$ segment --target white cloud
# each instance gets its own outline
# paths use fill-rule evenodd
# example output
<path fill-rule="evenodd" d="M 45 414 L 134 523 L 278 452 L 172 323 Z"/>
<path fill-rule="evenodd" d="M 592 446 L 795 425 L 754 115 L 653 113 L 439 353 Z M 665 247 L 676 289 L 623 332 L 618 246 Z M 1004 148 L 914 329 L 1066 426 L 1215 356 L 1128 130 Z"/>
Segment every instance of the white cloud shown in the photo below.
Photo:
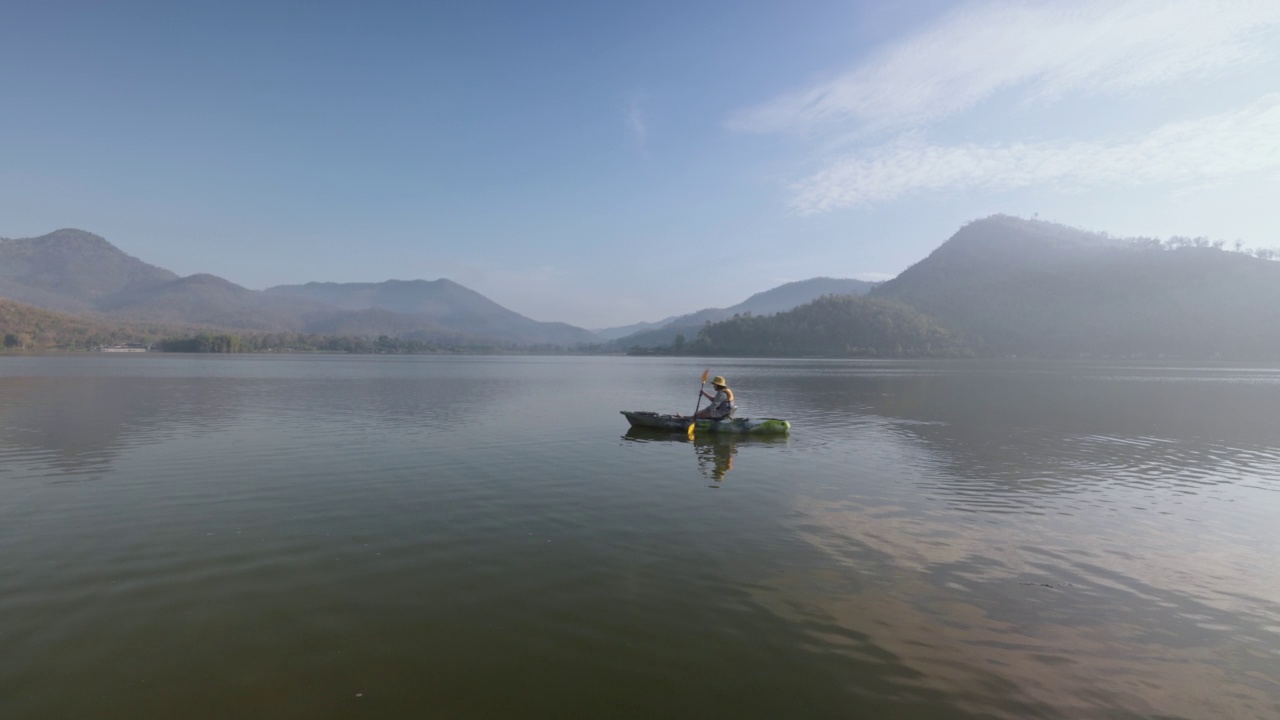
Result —
<path fill-rule="evenodd" d="M 963 112 L 1001 91 L 1020 91 L 1023 100 L 1044 102 L 1072 94 L 1112 94 L 1183 81 L 1263 58 L 1280 48 L 1280 0 L 1052 0 L 1033 3 L 1000 1 L 968 5 L 929 28 L 888 47 L 839 76 L 735 114 L 726 124 L 734 130 L 758 133 L 808 133 L 818 131 L 879 130 L 923 125 Z"/>
<path fill-rule="evenodd" d="M 1142 135 L 1113 141 L 946 145 L 932 144 L 910 136 L 841 159 L 793 186 L 792 207 L 804 215 L 845 207 L 887 202 L 920 190 L 980 189 L 1003 190 L 1049 184 L 1065 187 L 1119 187 L 1142 184 L 1204 182 L 1252 172 L 1280 170 L 1280 94 L 1270 95 L 1243 109 L 1188 121 L 1166 124 Z"/>

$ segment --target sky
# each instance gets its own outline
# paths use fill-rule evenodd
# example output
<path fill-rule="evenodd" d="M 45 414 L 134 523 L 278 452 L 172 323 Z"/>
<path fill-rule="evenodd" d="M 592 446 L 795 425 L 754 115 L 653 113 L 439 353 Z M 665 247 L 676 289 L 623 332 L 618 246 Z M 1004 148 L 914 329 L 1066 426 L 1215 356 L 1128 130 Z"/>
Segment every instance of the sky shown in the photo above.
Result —
<path fill-rule="evenodd" d="M 887 279 L 922 259 L 968 221 L 998 213 L 1037 218 L 1122 236 L 1203 236 L 1253 247 L 1280 247 L 1280 3 L 1275 0 L 1078 0 L 943 2 L 429 2 L 83 2 L 8 0 L 0 6 L 0 237 L 31 237 L 69 226 L 100 234 L 128 254 L 184 275 L 207 271 L 255 290 L 288 282 L 450 278 L 526 316 L 598 329 L 731 304 L 785 282 L 817 276 Z"/>

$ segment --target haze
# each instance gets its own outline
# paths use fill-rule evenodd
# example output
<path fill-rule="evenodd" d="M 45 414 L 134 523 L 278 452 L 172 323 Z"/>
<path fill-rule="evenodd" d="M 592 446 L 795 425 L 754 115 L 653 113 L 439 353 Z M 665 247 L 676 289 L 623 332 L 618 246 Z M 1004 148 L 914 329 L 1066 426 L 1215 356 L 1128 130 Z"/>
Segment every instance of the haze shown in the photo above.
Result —
<path fill-rule="evenodd" d="M 1277 245 L 1280 181 L 1280 3 L 1236 2 L 840 3 L 689 3 L 417 6 L 230 2 L 214 4 L 13 2 L 0 8 L 0 231 L 13 238 L 74 226 L 103 235 L 126 252 L 181 274 L 209 272 L 253 288 L 315 280 L 343 282 L 448 277 L 530 317 L 596 327 L 648 321 L 706 306 L 724 307 L 786 281 L 821 276 L 885 279 L 896 275 L 969 220 L 1001 212 L 1125 235 L 1199 235 L 1254 246 Z"/>

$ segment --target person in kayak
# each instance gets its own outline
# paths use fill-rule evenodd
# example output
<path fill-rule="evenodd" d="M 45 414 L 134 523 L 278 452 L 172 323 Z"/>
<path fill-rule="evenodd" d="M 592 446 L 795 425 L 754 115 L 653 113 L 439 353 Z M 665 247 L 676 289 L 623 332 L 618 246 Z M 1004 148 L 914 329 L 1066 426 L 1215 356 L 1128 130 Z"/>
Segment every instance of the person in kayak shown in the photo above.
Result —
<path fill-rule="evenodd" d="M 710 381 L 716 391 L 715 395 L 708 394 L 704 389 L 699 392 L 711 401 L 710 405 L 696 414 L 697 418 L 718 420 L 732 417 L 737 408 L 733 392 L 728 386 L 723 376 L 717 376 Z"/>

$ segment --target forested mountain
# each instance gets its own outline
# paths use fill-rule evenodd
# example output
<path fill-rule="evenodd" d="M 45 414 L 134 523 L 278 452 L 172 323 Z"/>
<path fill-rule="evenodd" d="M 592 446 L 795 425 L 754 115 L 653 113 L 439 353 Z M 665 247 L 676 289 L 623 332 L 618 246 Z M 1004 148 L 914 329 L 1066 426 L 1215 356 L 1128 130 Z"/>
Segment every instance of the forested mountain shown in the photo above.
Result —
<path fill-rule="evenodd" d="M 269 292 L 254 291 L 213 275 L 198 274 L 183 278 L 127 255 L 101 237 L 80 230 L 66 229 L 35 238 L 0 240 L 0 297 L 41 308 L 68 313 L 96 322 L 163 325 L 174 328 L 245 332 L 332 333 L 357 337 L 402 336 L 426 342 L 441 343 L 456 340 L 469 347 L 504 347 L 512 345 L 567 346 L 600 340 L 587 330 L 560 323 L 540 323 L 519 315 L 458 284 L 447 280 L 349 284 L 320 283 L 274 288 Z"/>
<path fill-rule="evenodd" d="M 669 318 L 656 328 L 648 328 L 621 336 L 616 336 L 616 345 L 623 348 L 640 347 L 652 347 L 671 344 L 679 334 L 692 339 L 706 323 L 728 319 L 738 314 L 764 315 L 787 311 L 826 295 L 862 295 L 875 287 L 876 283 L 860 280 L 819 277 L 801 281 L 792 282 L 752 295 L 743 302 L 728 308 L 709 308 L 685 315 Z M 606 329 L 598 332 L 607 338 L 611 333 Z"/>
<path fill-rule="evenodd" d="M 945 328 L 910 307 L 888 300 L 847 295 L 829 295 L 789 311 L 768 316 L 742 315 L 703 327 L 694 341 L 671 346 L 671 351 L 677 354 L 726 356 L 797 357 L 938 357 L 971 355 L 972 349 L 961 336 Z"/>
<path fill-rule="evenodd" d="M 970 223 L 926 258 L 872 291 L 872 296 L 900 301 L 969 336 L 980 339 L 984 351 L 992 354 L 1213 357 L 1240 358 L 1280 357 L 1280 264 L 1242 253 L 1225 250 L 1220 243 L 1178 238 L 1162 243 L 1150 238 L 1118 239 L 1051 223 L 999 215 Z"/>
<path fill-rule="evenodd" d="M 147 342 L 160 336 L 160 330 L 131 327 L 105 320 L 91 320 L 42 309 L 0 298 L 0 350 L 90 349 L 103 345 L 122 343 Z"/>
<path fill-rule="evenodd" d="M 174 273 L 145 263 L 120 251 L 100 236 L 74 229 L 63 229 L 36 238 L 0 239 L 0 295 L 16 301 L 57 310 L 90 311 L 96 302 L 117 293 L 155 287 L 177 279 Z"/>
<path fill-rule="evenodd" d="M 505 339 L 516 343 L 570 345 L 598 341 L 599 337 L 587 330 L 562 323 L 538 322 L 507 309 L 476 292 L 446 279 L 431 281 L 420 280 L 408 281 L 391 280 L 379 283 L 314 283 L 272 287 L 265 291 L 268 296 L 305 298 L 348 310 L 359 311 L 378 309 L 418 318 L 423 330 L 442 328 L 457 333 Z"/>

